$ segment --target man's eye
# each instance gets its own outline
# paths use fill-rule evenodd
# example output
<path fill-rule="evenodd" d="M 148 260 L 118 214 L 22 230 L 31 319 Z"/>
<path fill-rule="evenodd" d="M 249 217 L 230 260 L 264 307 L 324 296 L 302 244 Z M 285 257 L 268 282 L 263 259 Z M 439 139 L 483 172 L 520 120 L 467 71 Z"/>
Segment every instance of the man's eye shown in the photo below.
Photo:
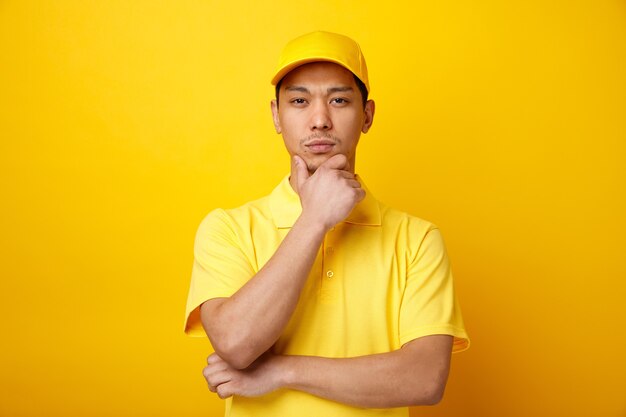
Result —
<path fill-rule="evenodd" d="M 340 104 L 344 104 L 348 102 L 346 99 L 342 98 L 334 98 L 331 100 L 333 103 Z"/>
<path fill-rule="evenodd" d="M 291 102 L 295 104 L 304 104 L 306 102 L 305 99 L 301 98 L 296 98 L 291 101 Z"/>

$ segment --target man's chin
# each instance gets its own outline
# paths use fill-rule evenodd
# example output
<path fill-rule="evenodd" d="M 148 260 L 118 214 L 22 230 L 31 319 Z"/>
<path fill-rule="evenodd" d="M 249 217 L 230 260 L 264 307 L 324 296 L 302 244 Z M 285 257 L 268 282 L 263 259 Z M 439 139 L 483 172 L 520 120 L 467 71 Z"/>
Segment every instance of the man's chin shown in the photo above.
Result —
<path fill-rule="evenodd" d="M 315 174 L 315 170 L 316 172 L 318 167 L 319 169 L 320 165 L 321 164 L 307 164 L 306 167 L 307 171 L 309 171 L 309 175 L 311 175 Z"/>
<path fill-rule="evenodd" d="M 311 175 L 325 162 L 333 156 L 336 154 L 334 154 L 328 153 L 330 154 L 317 155 L 316 154 L 314 158 L 306 159 L 307 168 L 309 172 Z"/>
<path fill-rule="evenodd" d="M 310 175 L 314 174 L 317 170 L 323 163 L 325 161 L 320 162 L 316 161 L 314 162 L 309 162 L 307 163 L 307 167 L 309 174 Z"/>

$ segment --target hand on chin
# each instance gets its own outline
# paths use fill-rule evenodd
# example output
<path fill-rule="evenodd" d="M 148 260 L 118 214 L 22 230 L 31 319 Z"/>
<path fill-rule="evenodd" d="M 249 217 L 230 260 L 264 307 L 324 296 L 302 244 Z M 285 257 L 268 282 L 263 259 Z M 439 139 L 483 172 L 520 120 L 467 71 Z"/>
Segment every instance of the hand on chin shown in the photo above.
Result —
<path fill-rule="evenodd" d="M 309 155 L 301 156 L 305 161 L 310 175 L 312 175 L 321 165 L 332 157 L 339 153 L 326 153 L 328 154 Z"/>

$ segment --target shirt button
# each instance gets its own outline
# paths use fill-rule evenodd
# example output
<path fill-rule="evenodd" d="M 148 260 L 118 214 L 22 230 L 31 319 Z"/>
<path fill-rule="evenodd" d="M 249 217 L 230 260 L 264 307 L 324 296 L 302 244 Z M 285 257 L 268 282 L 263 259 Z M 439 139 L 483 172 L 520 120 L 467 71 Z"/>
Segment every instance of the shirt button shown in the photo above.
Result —
<path fill-rule="evenodd" d="M 326 274 L 328 278 L 332 278 L 334 274 L 335 273 L 331 270 L 328 270 Z"/>
<path fill-rule="evenodd" d="M 335 250 L 331 247 L 328 247 L 326 250 L 326 254 L 329 255 L 331 255 L 334 251 Z"/>

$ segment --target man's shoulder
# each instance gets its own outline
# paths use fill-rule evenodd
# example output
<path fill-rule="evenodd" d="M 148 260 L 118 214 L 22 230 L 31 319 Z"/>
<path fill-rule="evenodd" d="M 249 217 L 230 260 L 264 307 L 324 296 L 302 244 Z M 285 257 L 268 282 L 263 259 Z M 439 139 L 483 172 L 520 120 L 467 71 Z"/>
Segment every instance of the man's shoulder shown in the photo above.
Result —
<path fill-rule="evenodd" d="M 426 250 L 433 249 L 440 254 L 445 252 L 442 236 L 438 226 L 429 221 L 406 212 L 385 206 L 381 204 L 381 211 L 382 225 L 386 239 L 394 244 L 396 248 L 405 251 L 407 255 L 407 259 L 417 259 L 418 254 Z"/>
<path fill-rule="evenodd" d="M 270 218 L 270 195 L 265 195 L 265 196 L 252 200 L 233 208 L 222 209 L 223 211 L 235 220 L 242 220 L 259 217 L 264 218 Z"/>
<path fill-rule="evenodd" d="M 432 230 L 438 228 L 435 224 L 429 221 L 402 210 L 391 207 L 379 202 L 382 226 L 388 228 L 399 229 L 405 229 L 414 233 L 425 234 Z"/>
<path fill-rule="evenodd" d="M 238 225 L 248 226 L 251 222 L 269 220 L 271 221 L 271 214 L 269 206 L 269 196 L 265 196 L 252 200 L 238 206 L 230 208 L 215 208 L 206 215 L 200 225 L 229 225 L 233 226 Z"/>

